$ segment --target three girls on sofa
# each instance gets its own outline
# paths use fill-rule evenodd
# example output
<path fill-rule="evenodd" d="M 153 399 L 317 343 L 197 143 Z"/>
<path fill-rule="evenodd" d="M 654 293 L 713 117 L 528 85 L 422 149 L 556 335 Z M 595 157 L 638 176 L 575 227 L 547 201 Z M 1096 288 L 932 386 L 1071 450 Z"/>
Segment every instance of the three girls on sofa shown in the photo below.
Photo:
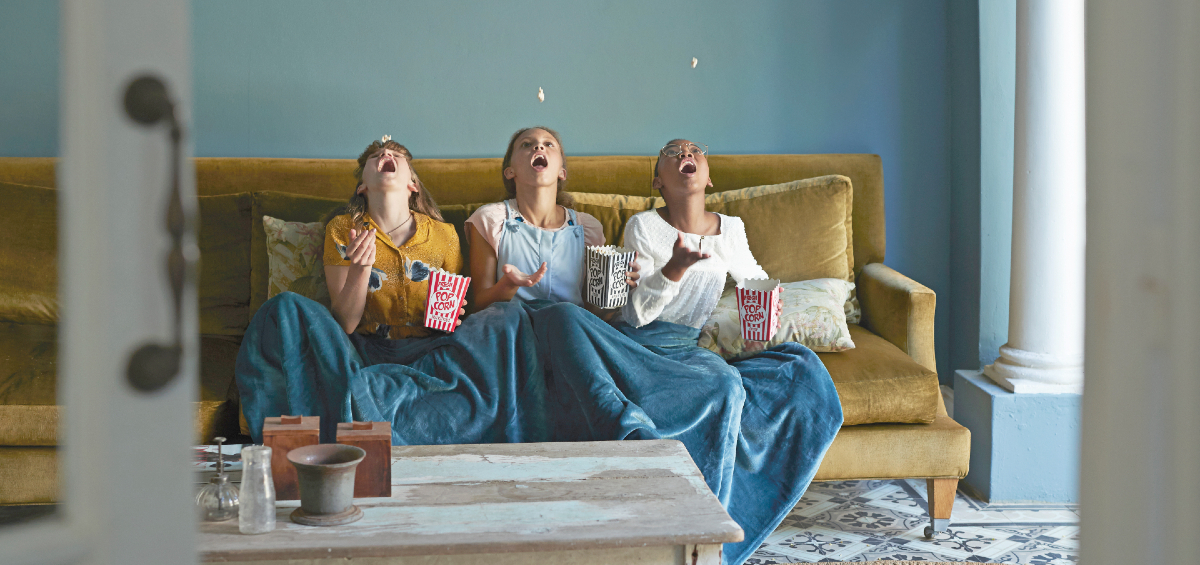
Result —
<path fill-rule="evenodd" d="M 725 547 L 724 563 L 743 563 L 798 502 L 842 422 L 840 404 L 829 374 L 812 351 L 792 342 L 732 365 L 696 344 L 699 330 L 719 299 L 727 274 L 737 280 L 767 277 L 749 251 L 741 219 L 704 211 L 704 189 L 710 185 L 705 147 L 675 139 L 661 150 L 653 182 L 668 205 L 636 215 L 628 224 L 625 245 L 638 251 L 638 265 L 629 274 L 630 300 L 611 325 L 585 309 L 582 298 L 585 246 L 604 244 L 603 229 L 592 216 L 572 210 L 562 189 L 568 173 L 558 133 L 542 127 L 519 130 L 510 140 L 501 171 L 510 199 L 482 207 L 467 220 L 474 312 L 451 334 L 431 336 L 421 323 L 427 268 L 461 269 L 456 232 L 441 220 L 431 197 L 411 168 L 409 152 L 394 142 L 372 143 L 359 158 L 358 185 L 347 210 L 328 223 L 325 256 L 333 315 L 321 305 L 287 292 L 272 299 L 254 316 L 238 358 L 238 380 L 245 414 L 257 441 L 263 416 L 300 413 L 322 415 L 323 441 L 327 421 L 392 421 L 394 444 L 643 439 L 677 439 L 685 445 L 714 493 L 746 533 L 745 541 Z"/>

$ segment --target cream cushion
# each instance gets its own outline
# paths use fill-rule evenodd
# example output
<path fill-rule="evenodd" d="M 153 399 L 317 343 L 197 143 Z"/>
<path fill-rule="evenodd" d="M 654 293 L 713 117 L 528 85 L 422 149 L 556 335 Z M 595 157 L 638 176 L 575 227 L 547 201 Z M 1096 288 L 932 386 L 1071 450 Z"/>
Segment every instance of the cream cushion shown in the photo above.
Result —
<path fill-rule="evenodd" d="M 785 342 L 801 343 L 816 352 L 838 352 L 854 348 L 847 325 L 844 306 L 855 284 L 839 279 L 826 278 L 781 284 L 780 300 L 782 307 L 780 327 L 773 338 L 768 342 L 743 340 L 735 289 L 727 289 L 702 329 L 697 345 L 713 351 L 728 360 L 745 358 Z"/>
<path fill-rule="evenodd" d="M 263 220 L 266 239 L 268 262 L 268 282 L 267 295 L 268 299 L 282 292 L 291 291 L 329 306 L 330 298 L 325 279 L 322 256 L 325 238 L 324 224 L 320 222 L 290 222 L 264 215 Z"/>

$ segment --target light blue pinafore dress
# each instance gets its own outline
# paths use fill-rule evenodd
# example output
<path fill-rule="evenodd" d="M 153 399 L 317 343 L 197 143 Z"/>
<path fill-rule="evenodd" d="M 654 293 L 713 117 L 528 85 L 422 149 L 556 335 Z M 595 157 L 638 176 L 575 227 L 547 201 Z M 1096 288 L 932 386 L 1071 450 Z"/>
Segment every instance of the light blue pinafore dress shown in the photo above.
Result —
<path fill-rule="evenodd" d="M 506 218 L 497 251 L 497 282 L 503 277 L 502 265 L 511 264 L 525 274 L 535 273 L 544 261 L 547 265 L 547 272 L 535 286 L 519 288 L 513 300 L 524 302 L 541 299 L 553 302 L 566 302 L 583 305 L 582 290 L 585 245 L 584 231 L 574 210 L 568 208 L 568 225 L 560 230 L 545 230 L 530 225 L 521 217 L 512 200 L 505 200 Z"/>

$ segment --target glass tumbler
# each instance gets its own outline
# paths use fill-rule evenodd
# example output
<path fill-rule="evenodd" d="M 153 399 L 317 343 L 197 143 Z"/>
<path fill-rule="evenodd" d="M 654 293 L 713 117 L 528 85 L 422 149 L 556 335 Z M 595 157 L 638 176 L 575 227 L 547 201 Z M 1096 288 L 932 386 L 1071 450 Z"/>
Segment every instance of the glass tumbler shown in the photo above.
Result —
<path fill-rule="evenodd" d="M 271 465 L 272 449 L 266 446 L 246 446 L 242 450 L 243 469 L 240 498 L 240 506 L 238 515 L 239 531 L 244 534 L 259 534 L 271 532 L 275 529 L 276 518 L 275 497 Z"/>

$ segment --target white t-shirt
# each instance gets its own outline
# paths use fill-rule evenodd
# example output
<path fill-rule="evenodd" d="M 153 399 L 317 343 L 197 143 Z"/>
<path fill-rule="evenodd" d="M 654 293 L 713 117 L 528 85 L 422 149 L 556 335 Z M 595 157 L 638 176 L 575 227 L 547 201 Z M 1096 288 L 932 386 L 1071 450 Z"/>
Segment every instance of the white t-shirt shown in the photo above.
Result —
<path fill-rule="evenodd" d="M 744 224 L 740 218 L 718 214 L 720 221 L 720 234 L 704 236 L 683 233 L 684 244 L 692 249 L 708 253 L 712 256 L 698 262 L 686 270 L 680 281 L 674 282 L 662 275 L 661 270 L 670 259 L 679 231 L 664 220 L 655 209 L 634 215 L 628 222 L 625 233 L 625 247 L 637 250 L 641 276 L 638 286 L 632 290 L 629 301 L 622 309 L 623 320 L 637 328 L 657 319 L 700 329 L 720 300 L 727 274 L 739 283 L 747 279 L 768 278 L 767 274 L 756 261 L 749 249 Z"/>
<path fill-rule="evenodd" d="M 494 252 L 498 251 L 500 241 L 503 236 L 503 228 L 506 217 L 506 209 L 504 201 L 485 205 L 476 210 L 465 222 L 473 225 L 478 233 L 491 245 Z M 584 229 L 584 238 L 586 246 L 601 246 L 605 244 L 605 237 L 603 228 L 599 221 L 589 214 L 577 211 L 576 215 L 579 223 Z M 514 211 L 516 217 L 521 217 L 514 198 L 507 201 Z M 562 226 L 546 231 L 557 231 L 569 226 L 570 214 L 566 213 L 566 219 Z"/>

